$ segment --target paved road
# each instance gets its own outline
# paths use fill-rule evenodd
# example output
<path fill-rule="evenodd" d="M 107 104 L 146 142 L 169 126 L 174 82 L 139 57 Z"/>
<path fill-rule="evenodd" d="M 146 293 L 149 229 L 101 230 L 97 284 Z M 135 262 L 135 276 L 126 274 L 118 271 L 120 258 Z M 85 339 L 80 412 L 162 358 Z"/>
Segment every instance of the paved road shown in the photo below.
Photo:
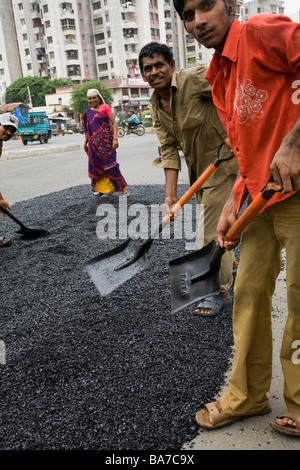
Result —
<path fill-rule="evenodd" d="M 51 139 L 48 144 L 32 143 L 25 147 L 20 141 L 11 141 L 4 144 L 3 157 L 0 161 L 0 189 L 6 200 L 12 203 L 24 200 L 82 184 L 91 184 L 87 174 L 87 157 L 83 149 L 84 136 L 80 134 L 76 134 L 69 136 L 61 136 Z M 130 189 L 130 185 L 143 184 L 164 184 L 164 172 L 151 164 L 158 154 L 157 139 L 155 134 L 148 133 L 143 136 L 125 136 L 119 140 L 118 159 L 122 173 L 127 181 Z M 179 182 L 184 183 L 188 182 L 186 169 L 184 165 Z M 54 146 L 53 141 L 57 142 Z M 46 153 L 52 150 L 50 154 Z M 8 155 L 10 159 L 6 159 Z"/>
<path fill-rule="evenodd" d="M 87 158 L 82 148 L 83 135 L 76 135 L 53 138 L 48 144 L 28 144 L 24 153 L 25 147 L 18 141 L 7 142 L 4 146 L 4 159 L 0 161 L 0 189 L 7 200 L 11 203 L 28 199 L 82 184 L 90 184 L 87 175 Z M 273 310 L 274 332 L 274 363 L 272 387 L 269 395 L 272 414 L 258 418 L 253 418 L 237 422 L 230 426 L 217 431 L 209 432 L 202 432 L 191 442 L 183 444 L 183 448 L 198 450 L 234 449 L 249 450 L 299 450 L 300 446 L 299 439 L 282 436 L 271 429 L 269 425 L 269 421 L 286 410 L 282 397 L 283 383 L 280 363 L 278 359 L 282 334 L 286 315 L 285 270 L 280 273 L 274 297 Z M 141 137 L 135 136 L 126 136 L 120 140 L 120 146 L 118 150 L 118 159 L 122 171 L 129 185 L 164 184 L 164 178 L 163 171 L 154 167 L 151 162 L 157 155 L 157 140 L 154 134 L 148 133 Z M 187 183 L 187 172 L 184 164 L 179 183 Z M 5 154 L 13 151 L 18 158 L 5 160 Z M 77 145 L 77 150 L 67 151 L 69 145 Z M 53 153 L 45 154 L 46 147 L 53 149 Z M 36 156 L 28 155 L 31 148 L 33 153 L 38 152 Z"/>

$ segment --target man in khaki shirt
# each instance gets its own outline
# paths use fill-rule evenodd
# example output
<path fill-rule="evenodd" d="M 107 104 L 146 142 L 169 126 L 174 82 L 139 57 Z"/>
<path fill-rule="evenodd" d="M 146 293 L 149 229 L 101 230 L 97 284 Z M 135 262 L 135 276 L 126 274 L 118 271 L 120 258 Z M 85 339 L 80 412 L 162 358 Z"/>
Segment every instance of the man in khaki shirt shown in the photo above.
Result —
<path fill-rule="evenodd" d="M 18 119 L 14 115 L 7 113 L 0 115 L 0 158 L 2 153 L 3 142 L 11 139 L 14 135 L 18 128 Z M 0 247 L 4 247 L 10 245 L 11 241 L 4 237 L 0 237 Z M 0 191 L 0 204 L 5 207 L 11 209 L 8 203 L 4 199 Z M 1 214 L 1 209 L 0 212 Z"/>
<path fill-rule="evenodd" d="M 166 45 L 153 42 L 143 47 L 139 56 L 139 64 L 143 78 L 154 90 L 151 99 L 151 111 L 155 131 L 159 140 L 161 155 L 153 162 L 156 167 L 164 168 L 165 174 L 165 203 L 171 207 L 177 200 L 177 188 L 178 174 L 181 169 L 181 164 L 178 145 L 184 154 L 188 169 L 190 184 L 193 184 L 196 180 L 216 157 L 218 147 L 227 137 L 212 100 L 211 87 L 205 78 L 205 66 L 196 66 L 175 72 L 175 62 L 172 54 Z M 236 179 L 238 172 L 238 166 L 235 157 L 233 159 L 223 163 L 207 181 L 196 195 L 196 202 L 204 205 L 204 221 L 200 217 L 199 232 L 204 222 L 204 246 L 217 237 L 216 230 L 217 224 L 223 205 L 227 199 Z M 211 316 L 219 312 L 222 307 L 231 301 L 229 291 L 233 281 L 232 270 L 237 265 L 233 252 L 226 252 L 222 257 L 220 273 L 221 292 L 216 296 L 210 296 L 200 302 L 193 312 L 198 315 Z M 220 157 L 225 158 L 231 154 L 230 149 L 225 145 L 222 149 Z"/>

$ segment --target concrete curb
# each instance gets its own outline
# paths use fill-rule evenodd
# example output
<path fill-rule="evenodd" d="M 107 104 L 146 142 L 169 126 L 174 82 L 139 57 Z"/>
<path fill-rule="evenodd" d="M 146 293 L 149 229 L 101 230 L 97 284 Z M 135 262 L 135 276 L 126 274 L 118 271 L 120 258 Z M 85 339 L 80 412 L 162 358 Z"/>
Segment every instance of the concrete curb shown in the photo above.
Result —
<path fill-rule="evenodd" d="M 83 149 L 83 147 L 78 144 L 73 144 L 54 146 L 46 144 L 42 146 L 37 146 L 33 147 L 32 145 L 29 149 L 15 150 L 17 149 L 7 150 L 3 149 L 2 160 L 9 160 L 30 157 L 36 156 L 40 156 L 54 154 L 76 151 Z"/>

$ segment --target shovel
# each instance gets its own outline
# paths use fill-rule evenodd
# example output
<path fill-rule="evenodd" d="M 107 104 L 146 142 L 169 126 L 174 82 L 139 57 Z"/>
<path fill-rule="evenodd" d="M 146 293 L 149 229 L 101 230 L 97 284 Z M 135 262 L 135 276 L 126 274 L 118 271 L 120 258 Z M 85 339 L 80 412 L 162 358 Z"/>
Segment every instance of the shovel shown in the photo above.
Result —
<path fill-rule="evenodd" d="M 171 294 L 171 312 L 174 313 L 186 307 L 192 303 L 199 301 L 210 295 L 218 295 L 220 291 L 219 270 L 222 256 L 226 250 L 222 248 L 213 240 L 201 249 L 169 262 Z M 264 206 L 271 197 L 277 192 L 281 191 L 271 177 L 266 185 L 238 219 L 225 236 L 225 240 L 230 241 L 237 239 L 244 229 L 254 217 Z"/>
<path fill-rule="evenodd" d="M 25 238 L 32 239 L 37 238 L 43 236 L 44 236 L 49 233 L 48 232 L 44 230 L 31 229 L 27 227 L 19 220 L 6 208 L 0 204 L 0 211 L 7 215 L 9 217 L 14 221 L 21 227 L 17 232 L 18 233 L 22 234 Z"/>
<path fill-rule="evenodd" d="M 212 163 L 206 169 L 195 182 L 172 207 L 169 214 L 165 215 L 159 225 L 153 230 L 148 238 L 143 243 L 137 240 L 129 239 L 121 245 L 86 262 L 85 266 L 88 273 L 101 295 L 106 296 L 128 280 L 145 269 L 148 263 L 147 253 L 150 249 L 154 239 L 160 234 L 166 225 L 170 223 L 181 209 L 214 172 L 222 162 L 227 161 L 233 158 L 233 154 L 226 158 L 218 158 L 222 147 L 225 143 L 229 146 L 227 138 L 218 148 L 216 160 Z"/>

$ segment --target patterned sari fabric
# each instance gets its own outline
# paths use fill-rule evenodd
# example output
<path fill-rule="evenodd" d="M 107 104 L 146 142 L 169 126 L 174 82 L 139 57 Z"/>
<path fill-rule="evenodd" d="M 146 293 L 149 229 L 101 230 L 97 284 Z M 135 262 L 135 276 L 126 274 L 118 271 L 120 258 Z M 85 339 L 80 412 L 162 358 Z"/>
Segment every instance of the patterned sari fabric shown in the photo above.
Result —
<path fill-rule="evenodd" d="M 112 146 L 113 140 L 113 133 L 112 128 L 107 116 L 103 111 L 107 105 L 102 105 L 99 110 L 88 109 L 82 117 L 82 120 L 85 132 L 88 138 L 88 156 L 89 160 L 88 169 L 88 175 L 91 180 L 92 191 L 95 191 L 95 182 L 108 177 L 114 187 L 115 191 L 123 191 L 127 185 L 127 183 L 121 173 L 116 158 L 116 150 L 113 150 Z"/>

